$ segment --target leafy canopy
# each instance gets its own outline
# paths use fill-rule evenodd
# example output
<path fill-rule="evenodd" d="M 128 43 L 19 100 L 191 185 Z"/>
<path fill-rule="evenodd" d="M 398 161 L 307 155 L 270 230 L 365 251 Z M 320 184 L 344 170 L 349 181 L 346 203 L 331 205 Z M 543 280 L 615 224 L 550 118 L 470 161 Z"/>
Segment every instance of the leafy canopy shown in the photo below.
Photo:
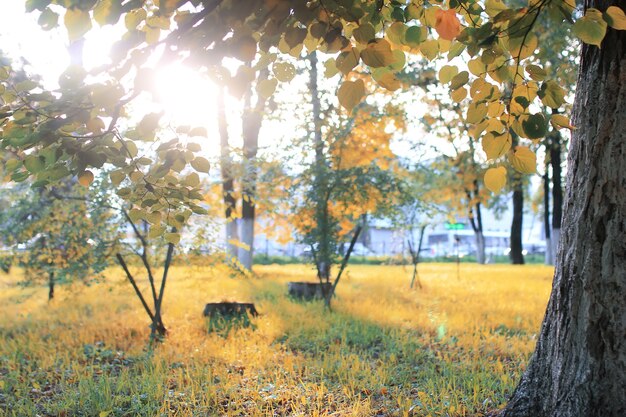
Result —
<path fill-rule="evenodd" d="M 58 91 L 47 91 L 34 79 L 18 75 L 13 65 L 3 57 L 0 66 L 0 145 L 11 157 L 4 161 L 7 179 L 20 182 L 32 177 L 36 186 L 45 186 L 75 174 L 81 183 L 90 183 L 91 169 L 110 164 L 118 168 L 111 175 L 119 196 L 135 205 L 134 216 L 148 220 L 154 226 L 154 234 L 164 233 L 167 227 L 179 229 L 193 212 L 203 213 L 198 174 L 209 170 L 209 162 L 195 154 L 200 148 L 189 139 L 206 133 L 196 129 L 179 129 L 165 138 L 160 128 L 160 114 L 146 113 L 139 123 L 122 133 L 117 123 L 126 116 L 129 104 L 138 97 L 152 94 L 155 65 L 176 60 L 225 84 L 236 86 L 252 82 L 261 69 L 267 69 L 271 77 L 259 84 L 259 94 L 271 96 L 277 82 L 289 82 L 296 73 L 286 56 L 300 57 L 304 49 L 321 51 L 331 56 L 326 64 L 328 76 L 341 72 L 342 84 L 338 91 L 340 104 L 350 112 L 368 93 L 360 78 L 368 75 L 381 87 L 392 91 L 400 87 L 407 54 L 419 54 L 429 60 L 451 60 L 439 72 L 440 81 L 448 86 L 451 99 L 463 106 L 464 116 L 474 138 L 482 141 L 492 165 L 487 171 L 487 186 L 494 191 L 504 184 L 505 165 L 526 173 L 535 173 L 534 153 L 526 143 L 509 150 L 510 133 L 532 142 L 546 135 L 548 121 L 558 128 L 573 129 L 566 116 L 545 116 L 565 104 L 565 91 L 537 51 L 543 24 L 562 26 L 588 44 L 600 47 L 608 31 L 626 29 L 624 11 L 614 6 L 601 10 L 590 8 L 575 22 L 574 0 L 532 0 L 526 5 L 506 4 L 499 0 L 449 0 L 445 1 L 405 0 L 189 0 L 26 0 L 26 11 L 38 13 L 43 31 L 63 24 L 70 42 L 78 41 L 88 32 L 104 25 L 124 25 L 126 32 L 111 51 L 111 64 L 87 74 L 83 68 L 70 67 L 61 75 Z M 158 137 L 162 142 L 153 156 L 142 155 L 140 143 L 151 143 Z M 242 63 L 236 72 L 223 65 L 225 61 Z"/>

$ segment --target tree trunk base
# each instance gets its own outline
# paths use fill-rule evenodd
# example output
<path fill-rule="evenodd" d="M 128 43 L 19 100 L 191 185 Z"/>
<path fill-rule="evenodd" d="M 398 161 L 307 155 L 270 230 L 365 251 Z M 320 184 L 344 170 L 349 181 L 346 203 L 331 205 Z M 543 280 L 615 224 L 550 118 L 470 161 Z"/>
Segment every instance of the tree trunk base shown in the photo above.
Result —
<path fill-rule="evenodd" d="M 332 284 L 328 283 L 320 284 L 322 283 L 298 282 L 288 282 L 288 292 L 291 297 L 302 300 L 310 300 L 325 299 L 327 294 L 329 294 L 332 290 Z"/>
<path fill-rule="evenodd" d="M 203 315 L 208 318 L 207 328 L 209 332 L 217 332 L 226 335 L 233 328 L 251 327 L 250 317 L 255 317 L 259 315 L 253 303 L 225 302 L 218 302 L 216 303 L 209 303 L 205 305 Z"/>

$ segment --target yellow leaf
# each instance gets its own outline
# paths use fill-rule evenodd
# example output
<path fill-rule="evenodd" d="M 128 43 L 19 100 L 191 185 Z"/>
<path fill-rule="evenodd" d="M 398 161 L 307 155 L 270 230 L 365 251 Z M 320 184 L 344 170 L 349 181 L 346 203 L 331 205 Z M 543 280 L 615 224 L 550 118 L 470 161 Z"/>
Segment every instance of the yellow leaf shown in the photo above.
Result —
<path fill-rule="evenodd" d="M 83 37 L 91 28 L 92 24 L 89 12 L 81 10 L 77 8 L 71 8 L 66 11 L 64 18 L 64 23 L 68 33 L 68 37 L 70 41 L 75 41 Z"/>
<path fill-rule="evenodd" d="M 485 173 L 484 177 L 484 181 L 486 188 L 493 192 L 498 192 L 506 185 L 507 181 L 506 175 L 507 173 L 504 167 L 500 166 L 495 168 L 489 168 Z"/>
<path fill-rule="evenodd" d="M 167 242 L 175 245 L 179 243 L 181 238 L 180 234 L 178 233 L 165 233 L 164 236 L 164 238 Z"/>
<path fill-rule="evenodd" d="M 201 172 L 208 173 L 210 168 L 210 164 L 208 160 L 206 158 L 197 156 L 191 161 L 191 165 L 196 171 Z"/>
<path fill-rule="evenodd" d="M 140 23 L 146 19 L 147 13 L 145 9 L 136 9 L 129 12 L 125 15 L 125 25 L 128 30 L 135 30 Z"/>
<path fill-rule="evenodd" d="M 274 78 L 270 79 L 265 79 L 258 82 L 256 88 L 257 92 L 264 98 L 268 98 L 272 96 L 277 86 L 278 81 Z"/>
<path fill-rule="evenodd" d="M 92 183 L 94 179 L 94 175 L 91 171 L 87 170 L 86 169 L 85 171 L 78 175 L 78 181 L 80 185 L 87 187 Z"/>
<path fill-rule="evenodd" d="M 99 413 L 99 417 L 108 417 L 110 415 L 111 411 L 102 411 Z"/>
<path fill-rule="evenodd" d="M 88 131 L 94 134 L 100 134 L 105 129 L 105 125 L 102 119 L 101 119 L 97 117 L 90 120 L 86 123 L 86 127 Z"/>
<path fill-rule="evenodd" d="M 351 49 L 340 53 L 336 59 L 336 67 L 345 75 L 352 71 L 358 64 L 360 58 L 359 51 L 355 48 L 349 48 Z"/>
<path fill-rule="evenodd" d="M 432 39 L 425 41 L 420 44 L 420 50 L 424 57 L 431 61 L 438 55 L 439 51 L 439 43 L 435 40 Z"/>
<path fill-rule="evenodd" d="M 338 98 L 340 104 L 350 112 L 356 105 L 360 103 L 362 99 L 365 94 L 365 86 L 362 78 L 354 81 L 347 81 L 342 84 L 339 89 L 337 94 Z"/>
<path fill-rule="evenodd" d="M 466 87 L 462 87 L 455 90 L 451 93 L 451 97 L 454 102 L 458 103 L 462 101 L 462 100 L 466 98 L 468 93 Z"/>
<path fill-rule="evenodd" d="M 291 64 L 286 62 L 275 62 L 272 68 L 274 75 L 278 80 L 282 82 L 286 82 L 291 81 L 294 77 L 296 73 L 295 67 Z"/>
<path fill-rule="evenodd" d="M 516 170 L 522 173 L 528 174 L 532 174 L 536 173 L 536 157 L 535 153 L 531 151 L 528 147 L 524 146 L 516 146 L 514 150 L 510 151 L 508 157 L 511 164 Z"/>
<path fill-rule="evenodd" d="M 571 125 L 569 118 L 565 116 L 557 114 L 553 114 L 550 119 L 550 124 L 551 122 L 552 126 L 558 129 L 566 128 L 572 130 L 576 129 L 575 128 L 575 127 Z"/>
<path fill-rule="evenodd" d="M 439 81 L 443 84 L 447 84 L 454 76 L 458 74 L 458 69 L 456 66 L 452 65 L 444 65 L 439 71 Z"/>
<path fill-rule="evenodd" d="M 480 76 L 486 72 L 486 68 L 484 63 L 478 58 L 477 58 L 470 60 L 468 63 L 468 68 L 471 73 L 476 76 Z"/>
<path fill-rule="evenodd" d="M 380 69 L 376 69 L 372 71 L 372 75 L 376 82 L 381 86 L 386 89 L 390 91 L 395 91 L 401 87 L 401 83 L 392 71 L 388 70 L 385 67 Z"/>
<path fill-rule="evenodd" d="M 435 28 L 440 37 L 450 41 L 456 38 L 460 33 L 460 22 L 454 9 L 445 10 L 438 9 L 435 13 L 436 21 Z"/>
<path fill-rule="evenodd" d="M 510 150 L 512 142 L 510 133 L 506 133 L 502 135 L 496 136 L 492 133 L 486 133 L 481 142 L 484 151 L 487 156 L 487 160 L 496 159 L 505 154 Z"/>
<path fill-rule="evenodd" d="M 145 219 L 150 223 L 152 224 L 156 224 L 160 223 L 162 216 L 160 212 L 158 211 L 153 211 L 155 212 L 150 212 L 145 215 Z"/>
<path fill-rule="evenodd" d="M 623 10 L 616 6 L 609 6 L 603 16 L 608 25 L 617 30 L 626 30 L 626 16 Z"/>
<path fill-rule="evenodd" d="M 361 51 L 361 58 L 365 64 L 373 68 L 385 67 L 392 64 L 395 60 L 391 47 L 388 41 L 384 39 L 378 39 L 369 43 L 364 50 Z"/>
<path fill-rule="evenodd" d="M 487 105 L 484 103 L 476 103 L 472 102 L 469 106 L 467 111 L 466 120 L 469 123 L 473 124 L 481 122 L 487 114 Z"/>
<path fill-rule="evenodd" d="M 162 235 L 165 231 L 165 227 L 160 225 L 151 225 L 148 234 L 148 238 L 152 239 Z"/>

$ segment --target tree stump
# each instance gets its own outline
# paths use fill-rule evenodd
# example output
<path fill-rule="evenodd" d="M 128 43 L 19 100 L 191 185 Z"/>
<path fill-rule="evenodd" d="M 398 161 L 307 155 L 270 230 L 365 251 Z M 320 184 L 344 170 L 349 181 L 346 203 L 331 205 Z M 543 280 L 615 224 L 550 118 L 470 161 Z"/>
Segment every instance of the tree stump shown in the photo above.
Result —
<path fill-rule="evenodd" d="M 288 292 L 291 297 L 304 300 L 324 299 L 326 294 L 330 293 L 332 289 L 332 283 L 328 283 L 294 282 L 288 282 Z"/>
<path fill-rule="evenodd" d="M 253 303 L 225 302 L 217 302 L 215 303 L 207 303 L 204 308 L 203 315 L 208 318 L 208 332 L 219 332 L 227 335 L 230 330 L 235 327 L 240 328 L 251 326 L 250 316 L 255 317 L 259 315 Z"/>

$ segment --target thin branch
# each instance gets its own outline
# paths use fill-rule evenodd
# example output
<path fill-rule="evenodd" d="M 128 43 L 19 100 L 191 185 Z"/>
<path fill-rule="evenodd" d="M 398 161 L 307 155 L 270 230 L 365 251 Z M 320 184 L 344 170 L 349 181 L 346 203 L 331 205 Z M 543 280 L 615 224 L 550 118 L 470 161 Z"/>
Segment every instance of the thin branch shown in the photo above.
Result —
<path fill-rule="evenodd" d="M 153 314 L 145 300 L 132 275 L 128 269 L 127 265 L 124 260 L 121 254 L 117 253 L 116 257 L 118 261 L 124 270 L 129 281 L 132 285 L 143 306 L 145 310 L 149 316 L 152 322 L 154 322 L 155 318 L 154 314 Z"/>

